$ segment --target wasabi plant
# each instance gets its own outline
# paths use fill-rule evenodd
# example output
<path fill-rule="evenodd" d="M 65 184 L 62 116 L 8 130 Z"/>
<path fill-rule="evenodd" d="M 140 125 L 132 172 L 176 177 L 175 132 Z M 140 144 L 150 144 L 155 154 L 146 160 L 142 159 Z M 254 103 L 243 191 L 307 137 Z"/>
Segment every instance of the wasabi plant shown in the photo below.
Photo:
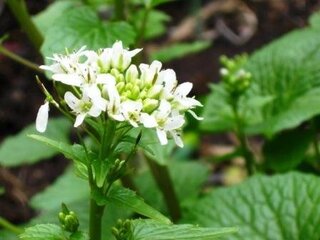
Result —
<path fill-rule="evenodd" d="M 135 65 L 131 59 L 143 49 L 128 50 L 124 48 L 121 41 L 116 41 L 111 48 L 106 48 L 95 51 L 89 50 L 84 47 L 71 53 L 53 55 L 51 64 L 40 66 L 40 68 L 51 72 L 57 95 L 50 94 L 43 84 L 39 82 L 46 97 L 44 103 L 39 109 L 36 120 L 36 129 L 41 133 L 46 131 L 50 106 L 54 106 L 67 117 L 72 120 L 79 139 L 79 145 L 69 146 L 39 135 L 31 135 L 31 137 L 58 149 L 67 157 L 74 161 L 79 175 L 88 181 L 90 188 L 90 213 L 89 234 L 79 231 L 79 221 L 75 212 L 69 210 L 65 204 L 62 205 L 62 210 L 59 214 L 59 219 L 61 226 L 57 234 L 63 233 L 66 239 L 81 239 L 100 240 L 102 226 L 101 222 L 105 207 L 110 203 L 119 201 L 126 204 L 140 214 L 152 218 L 164 226 L 170 224 L 170 220 L 146 204 L 130 190 L 121 186 L 118 180 L 125 176 L 128 162 L 135 152 L 145 129 L 152 129 L 161 145 L 168 145 L 168 139 L 172 138 L 177 146 L 183 147 L 182 128 L 185 123 L 185 114 L 189 113 L 198 120 L 203 119 L 195 114 L 193 110 L 203 105 L 193 97 L 187 97 L 192 88 L 192 83 L 187 82 L 178 85 L 175 72 L 171 69 L 161 69 L 162 65 L 160 61 L 153 61 L 150 65 L 146 64 Z M 121 230 L 113 229 L 113 233 L 116 239 L 136 239 L 130 220 L 126 220 Z M 21 236 L 22 239 L 31 239 L 36 235 L 44 238 L 43 227 L 52 231 L 54 227 L 45 225 L 28 228 Z M 190 231 L 189 237 L 200 236 L 214 237 L 218 232 L 199 228 L 196 232 Z M 233 231 L 233 229 L 224 229 L 220 234 Z M 179 232 L 181 227 L 174 227 Z M 133 226 L 138 223 L 132 221 Z M 185 230 L 186 225 L 181 225 Z"/>

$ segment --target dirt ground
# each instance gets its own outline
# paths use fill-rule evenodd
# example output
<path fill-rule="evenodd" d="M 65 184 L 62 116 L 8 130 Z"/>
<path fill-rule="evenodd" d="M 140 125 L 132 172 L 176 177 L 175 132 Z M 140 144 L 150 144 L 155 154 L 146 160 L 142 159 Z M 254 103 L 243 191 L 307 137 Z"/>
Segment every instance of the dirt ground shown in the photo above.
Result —
<path fill-rule="evenodd" d="M 203 37 L 212 40 L 213 44 L 209 49 L 165 64 L 165 68 L 169 67 L 175 70 L 180 81 L 189 81 L 194 83 L 194 95 L 200 95 L 208 93 L 208 83 L 218 81 L 219 56 L 225 54 L 230 56 L 244 52 L 250 53 L 267 43 L 293 29 L 300 28 L 306 26 L 308 17 L 313 12 L 320 9 L 320 2 L 316 0 L 243 0 L 242 6 L 232 11 L 224 11 L 209 13 L 200 23 Z M 36 84 L 35 79 L 36 73 L 0 55 L 0 143 L 6 137 L 16 133 L 34 121 L 38 108 L 43 103 L 43 97 Z M 0 184 L 6 187 L 6 194 L 0 197 L 0 215 L 15 223 L 20 223 L 29 219 L 34 213 L 27 205 L 28 199 L 37 192 L 43 189 L 49 184 L 64 170 L 68 163 L 60 157 L 29 166 L 22 166 L 17 168 L 5 169 L 0 167 Z M 39 64 L 43 63 L 41 57 L 34 49 L 2 1 L 0 5 L 0 36 L 8 33 L 11 37 L 4 43 L 5 47 L 21 56 Z M 202 1 L 198 0 L 186 1 L 181 0 L 160 7 L 172 17 L 169 30 L 176 31 L 183 20 L 200 8 L 205 11 L 212 2 L 224 2 L 222 1 Z M 50 1 L 27 0 L 29 10 L 33 15 L 45 8 Z M 231 32 L 240 34 L 247 31 L 251 34 L 246 41 L 229 34 Z M 198 38 L 196 31 L 191 31 L 192 35 L 185 37 L 186 40 Z M 159 44 L 169 40 L 162 38 L 148 45 Z"/>

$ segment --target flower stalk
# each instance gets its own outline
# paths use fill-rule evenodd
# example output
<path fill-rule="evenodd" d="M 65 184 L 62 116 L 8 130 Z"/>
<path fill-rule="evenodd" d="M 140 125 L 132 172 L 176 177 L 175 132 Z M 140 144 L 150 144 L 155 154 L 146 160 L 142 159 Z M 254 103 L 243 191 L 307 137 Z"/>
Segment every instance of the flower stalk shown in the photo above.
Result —
<path fill-rule="evenodd" d="M 235 133 L 238 140 L 240 144 L 240 148 L 241 154 L 245 160 L 246 164 L 246 168 L 249 176 L 254 174 L 256 169 L 254 157 L 249 147 L 245 133 L 243 131 L 243 126 L 241 118 L 239 115 L 238 108 L 238 101 L 234 100 L 232 104 L 232 107 L 235 119 L 236 124 L 235 129 Z"/>
<path fill-rule="evenodd" d="M 245 126 L 244 126 L 242 117 L 239 111 L 239 103 L 241 98 L 250 86 L 252 76 L 250 72 L 246 71 L 243 67 L 247 61 L 247 55 L 239 55 L 231 59 L 225 56 L 220 57 L 220 61 L 223 66 L 220 71 L 225 88 L 229 94 L 229 99 L 231 107 L 233 112 L 235 125 L 235 132 L 239 142 L 241 150 L 241 154 L 245 160 L 248 174 L 251 175 L 255 172 L 255 163 L 254 156 L 249 148 L 244 130 Z"/>
<path fill-rule="evenodd" d="M 99 206 L 96 202 L 91 195 L 90 203 L 90 207 L 89 226 L 89 234 L 90 240 L 101 240 L 101 232 L 102 218 L 104 211 L 105 206 Z"/>
<path fill-rule="evenodd" d="M 19 23 L 20 25 L 27 35 L 29 39 L 37 50 L 39 50 L 43 42 L 43 36 L 33 22 L 31 17 L 29 13 L 28 12 L 26 4 L 24 0 L 7 0 L 7 3 L 11 11 Z"/>
<path fill-rule="evenodd" d="M 181 217 L 181 210 L 178 198 L 174 188 L 172 180 L 167 166 L 163 166 L 152 160 L 147 157 L 146 159 L 155 180 L 157 184 L 163 195 L 169 214 L 170 215 L 173 222 L 177 222 Z"/>
<path fill-rule="evenodd" d="M 0 226 L 17 235 L 18 235 L 24 232 L 23 229 L 20 228 L 16 226 L 0 216 Z"/>
<path fill-rule="evenodd" d="M 24 58 L 23 58 L 16 54 L 8 50 L 3 46 L 0 43 L 0 53 L 9 58 L 15 61 L 20 64 L 25 66 L 39 73 L 43 73 L 45 72 L 41 69 L 40 69 L 38 65 Z"/>

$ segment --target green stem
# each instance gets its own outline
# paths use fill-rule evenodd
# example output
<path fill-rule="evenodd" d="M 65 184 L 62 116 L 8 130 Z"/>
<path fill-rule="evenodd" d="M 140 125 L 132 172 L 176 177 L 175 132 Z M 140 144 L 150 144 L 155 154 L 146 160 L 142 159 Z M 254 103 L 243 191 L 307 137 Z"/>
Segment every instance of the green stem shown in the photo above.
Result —
<path fill-rule="evenodd" d="M 40 69 L 38 65 L 19 56 L 12 52 L 8 50 L 4 47 L 0 45 L 0 53 L 9 58 L 23 65 L 40 73 L 44 73 L 45 72 L 41 69 Z"/>
<path fill-rule="evenodd" d="M 99 206 L 93 198 L 91 198 L 90 201 L 90 208 L 89 227 L 89 234 L 90 240 L 101 240 L 101 222 L 105 206 Z"/>
<path fill-rule="evenodd" d="M 28 37 L 35 47 L 35 48 L 39 50 L 43 42 L 43 37 L 33 22 L 31 17 L 29 14 L 24 0 L 7 0 L 7 3 L 11 11 L 19 23 L 22 28 L 26 33 Z"/>
<path fill-rule="evenodd" d="M 232 106 L 233 111 L 234 113 L 236 124 L 236 128 L 235 132 L 240 144 L 242 155 L 245 160 L 247 169 L 248 175 L 252 175 L 254 174 L 256 169 L 254 157 L 248 145 L 247 141 L 246 136 L 243 130 L 244 127 L 242 123 L 241 117 L 239 116 L 238 107 L 238 99 L 233 99 Z"/>
<path fill-rule="evenodd" d="M 168 210 L 173 222 L 177 222 L 180 219 L 181 215 L 181 211 L 180 206 L 175 190 L 174 191 L 172 180 L 169 173 L 167 166 L 163 166 L 150 159 L 147 158 L 147 162 L 154 177 L 156 182 L 164 197 Z"/>
<path fill-rule="evenodd" d="M 146 29 L 146 25 L 148 20 L 151 9 L 151 7 L 146 7 L 141 24 L 140 28 L 138 32 L 137 42 L 136 46 L 139 47 L 141 47 L 143 45 L 145 34 Z"/>
<path fill-rule="evenodd" d="M 18 235 L 24 232 L 24 230 L 14 225 L 5 219 L 1 217 L 0 218 L 0 226 L 17 235 Z"/>
<path fill-rule="evenodd" d="M 126 10 L 126 5 L 125 0 L 115 0 L 114 2 L 115 12 L 115 16 L 116 20 L 121 21 L 121 20 L 125 20 L 126 19 L 125 8 Z"/>

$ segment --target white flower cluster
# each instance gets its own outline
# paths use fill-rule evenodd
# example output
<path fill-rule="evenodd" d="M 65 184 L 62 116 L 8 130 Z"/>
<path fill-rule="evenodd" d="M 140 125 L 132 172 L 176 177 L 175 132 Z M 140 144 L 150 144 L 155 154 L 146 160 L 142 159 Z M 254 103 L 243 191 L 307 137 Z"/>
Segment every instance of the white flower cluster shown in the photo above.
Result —
<path fill-rule="evenodd" d="M 195 118 L 200 120 L 192 110 L 194 108 L 198 106 L 202 106 L 200 102 L 193 98 L 187 97 L 192 88 L 192 83 L 187 82 L 178 85 L 175 72 L 171 69 L 161 70 L 162 64 L 158 61 L 154 61 L 149 65 L 140 63 L 139 67 L 131 63 L 131 58 L 141 51 L 141 49 L 137 49 L 130 51 L 123 48 L 121 41 L 117 41 L 111 48 L 101 49 L 96 52 L 82 48 L 78 51 L 67 55 L 54 55 L 51 59 L 54 63 L 48 66 L 46 65 L 41 66 L 42 69 L 47 70 L 53 73 L 52 80 L 71 86 L 72 91 L 65 92 L 64 99 L 66 103 L 76 117 L 74 125 L 76 127 L 82 124 L 86 117 L 97 117 L 104 114 L 116 121 L 122 122 L 126 121 L 134 127 L 141 125 L 147 128 L 155 128 L 161 144 L 164 145 L 168 142 L 167 138 L 168 134 L 172 136 L 178 146 L 182 147 L 183 143 L 180 136 L 181 129 L 185 121 L 185 112 L 190 112 Z M 41 132 L 45 131 L 48 119 L 49 104 L 47 102 L 40 107 L 37 117 L 36 124 L 37 130 Z"/>

